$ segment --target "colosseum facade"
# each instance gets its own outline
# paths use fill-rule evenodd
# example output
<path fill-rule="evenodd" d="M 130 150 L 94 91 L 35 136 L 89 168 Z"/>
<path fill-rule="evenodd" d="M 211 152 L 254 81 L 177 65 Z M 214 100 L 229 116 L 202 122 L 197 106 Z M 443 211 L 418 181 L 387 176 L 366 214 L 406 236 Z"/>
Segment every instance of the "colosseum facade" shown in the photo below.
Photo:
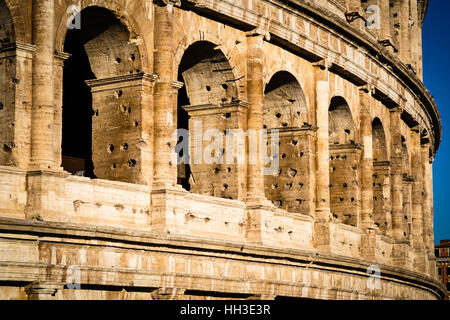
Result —
<path fill-rule="evenodd" d="M 429 0 L 0 0 L 0 299 L 15 299 L 442 299 L 447 291 L 437 279 L 434 255 L 432 165 L 441 137 L 440 115 L 433 98 L 422 83 L 422 25 Z M 228 144 L 229 132 L 244 132 L 244 138 Z M 265 145 L 268 151 L 271 168 L 260 158 Z M 256 162 L 250 140 L 258 141 Z M 176 132 L 188 132 L 190 136 L 176 136 Z"/>

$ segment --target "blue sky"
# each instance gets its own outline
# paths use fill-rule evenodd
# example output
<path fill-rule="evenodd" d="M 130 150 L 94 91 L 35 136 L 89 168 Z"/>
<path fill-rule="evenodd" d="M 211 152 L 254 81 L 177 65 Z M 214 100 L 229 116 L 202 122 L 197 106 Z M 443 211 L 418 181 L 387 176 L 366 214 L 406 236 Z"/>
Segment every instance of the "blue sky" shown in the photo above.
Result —
<path fill-rule="evenodd" d="M 440 240 L 446 239 L 450 239 L 450 142 L 450 80 L 448 80 L 450 73 L 450 1 L 446 0 L 430 0 L 429 6 L 423 29 L 423 52 L 424 74 L 424 82 L 427 87 L 435 99 L 440 112 L 443 129 L 442 141 L 436 157 L 433 168 L 434 190 L 434 221 L 435 243 L 439 243 Z"/>

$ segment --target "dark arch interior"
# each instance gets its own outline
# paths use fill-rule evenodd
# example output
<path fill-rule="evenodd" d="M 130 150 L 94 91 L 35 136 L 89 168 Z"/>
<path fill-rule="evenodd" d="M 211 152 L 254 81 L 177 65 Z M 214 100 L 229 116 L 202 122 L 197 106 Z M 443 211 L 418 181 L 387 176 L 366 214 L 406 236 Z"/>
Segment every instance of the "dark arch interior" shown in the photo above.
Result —
<path fill-rule="evenodd" d="M 385 135 L 383 126 L 379 118 L 375 118 L 372 123 L 372 130 L 373 152 L 373 157 L 374 161 L 387 161 L 387 147 Z"/>
<path fill-rule="evenodd" d="M 187 70 L 191 69 L 199 63 L 213 58 L 218 53 L 214 50 L 215 46 L 212 42 L 201 41 L 193 44 L 186 50 L 183 56 L 178 69 L 178 81 L 185 83 L 183 73 Z M 191 104 L 185 84 L 178 92 L 177 115 L 177 128 L 189 130 L 189 115 L 182 107 Z M 183 188 L 189 191 L 190 189 L 189 179 L 191 172 L 189 164 L 180 164 L 178 167 L 178 184 L 182 185 Z M 187 161 L 189 159 L 189 154 L 185 155 L 179 153 L 179 157 L 185 156 Z M 178 142 L 182 142 L 182 138 L 178 137 Z"/>
<path fill-rule="evenodd" d="M 355 125 L 352 116 L 351 111 L 346 101 L 343 97 L 337 96 L 331 99 L 329 110 L 329 126 L 330 144 L 355 144 Z"/>
<path fill-rule="evenodd" d="M 282 86 L 293 82 L 297 83 L 297 79 L 290 73 L 285 71 L 281 71 L 276 73 L 275 73 L 268 83 L 265 88 L 265 92 L 264 93 L 266 94 Z"/>
<path fill-rule="evenodd" d="M 91 67 L 87 52 L 86 53 L 85 44 L 100 35 L 113 25 L 121 23 L 111 11 L 104 8 L 96 7 L 89 7 L 80 12 L 81 29 L 68 30 L 66 36 L 64 44 L 64 51 L 72 55 L 65 63 L 63 75 L 62 138 L 62 165 L 65 170 L 73 174 L 94 178 L 94 166 L 92 160 L 92 117 L 94 113 L 92 106 L 92 95 L 90 89 L 84 81 L 96 78 Z"/>

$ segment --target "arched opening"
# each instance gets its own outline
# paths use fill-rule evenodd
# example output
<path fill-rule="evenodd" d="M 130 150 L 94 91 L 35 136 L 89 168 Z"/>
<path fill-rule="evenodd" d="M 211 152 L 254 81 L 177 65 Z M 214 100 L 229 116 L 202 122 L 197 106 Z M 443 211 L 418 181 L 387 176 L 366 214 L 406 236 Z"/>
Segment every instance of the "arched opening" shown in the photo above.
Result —
<path fill-rule="evenodd" d="M 16 78 L 16 58 L 7 50 L 3 50 L 0 54 L 0 133 L 0 165 L 15 165 L 14 154 L 16 146 L 14 140 L 14 126 L 10 125 L 15 122 L 16 107 L 14 90 L 11 89 L 11 79 Z M 5 1 L 0 1 L 0 46 L 4 48 L 15 42 L 15 36 L 14 27 L 11 15 Z"/>
<path fill-rule="evenodd" d="M 215 44 L 205 41 L 199 41 L 191 45 L 185 52 L 180 63 L 178 71 L 178 80 L 184 83 L 184 87 L 180 90 L 178 95 L 177 128 L 187 130 L 191 137 L 190 141 L 186 141 L 178 134 L 178 144 L 176 149 L 180 157 L 184 157 L 185 161 L 178 166 L 178 183 L 191 192 L 225 198 L 237 199 L 241 196 L 245 186 L 244 178 L 238 169 L 239 165 L 235 163 L 225 163 L 227 149 L 225 135 L 226 131 L 240 128 L 242 116 L 238 98 L 235 76 L 228 60 L 221 50 Z M 195 159 L 193 154 L 187 151 L 192 149 L 193 134 L 203 134 L 209 130 L 215 130 L 221 134 L 214 135 L 213 142 L 219 141 L 218 147 L 213 149 L 211 153 L 214 160 L 209 163 L 204 163 L 203 155 L 203 148 L 200 157 L 203 159 Z M 200 123 L 200 128 L 194 128 L 194 123 Z M 206 150 L 208 142 L 204 142 L 202 147 Z M 196 129 L 201 132 L 194 131 Z"/>
<path fill-rule="evenodd" d="M 307 121 L 306 112 L 306 100 L 302 89 L 296 78 L 290 73 L 285 71 L 281 71 L 274 74 L 265 88 L 264 122 L 264 124 L 267 128 L 300 127 Z"/>
<path fill-rule="evenodd" d="M 328 114 L 329 118 L 330 170 L 330 205 L 333 216 L 339 221 L 346 224 L 358 227 L 360 219 L 360 202 L 359 179 L 361 148 L 355 141 L 356 131 L 351 111 L 345 99 L 341 97 L 333 97 L 331 100 Z"/>
<path fill-rule="evenodd" d="M 313 128 L 306 124 L 307 116 L 306 100 L 302 89 L 296 78 L 290 72 L 281 71 L 274 74 L 265 88 L 264 117 L 264 127 L 269 131 L 269 145 L 271 136 L 270 130 L 275 129 L 279 130 L 279 150 L 278 154 L 279 170 L 274 174 L 264 176 L 266 198 L 272 201 L 274 205 L 289 212 L 307 214 L 311 212 L 312 199 L 310 195 L 310 186 L 313 156 Z"/>
<path fill-rule="evenodd" d="M 402 169 L 403 181 L 402 185 L 403 189 L 403 230 L 404 236 L 408 241 L 412 236 L 412 231 L 411 233 L 412 225 L 412 184 L 414 181 L 414 177 L 411 176 L 411 171 L 409 151 L 407 145 L 407 141 L 404 136 L 401 137 L 402 149 Z"/>
<path fill-rule="evenodd" d="M 392 218 L 390 214 L 389 204 L 390 192 L 390 163 L 388 162 L 387 145 L 383 124 L 379 118 L 375 118 L 372 123 L 372 137 L 373 159 L 373 215 L 375 224 L 380 228 L 384 235 L 391 235 L 392 231 Z"/>
<path fill-rule="evenodd" d="M 142 114 L 141 103 L 142 97 L 141 88 L 131 83 L 132 75 L 140 75 L 141 65 L 139 50 L 136 44 L 130 42 L 130 32 L 110 10 L 95 6 L 84 9 L 80 12 L 81 29 L 67 30 L 63 49 L 72 56 L 65 62 L 63 88 L 63 131 L 62 144 L 63 166 L 65 170 L 74 174 L 87 177 L 139 183 L 144 182 L 137 177 L 142 174 L 141 163 L 141 152 L 136 144 L 142 136 L 140 129 Z"/>

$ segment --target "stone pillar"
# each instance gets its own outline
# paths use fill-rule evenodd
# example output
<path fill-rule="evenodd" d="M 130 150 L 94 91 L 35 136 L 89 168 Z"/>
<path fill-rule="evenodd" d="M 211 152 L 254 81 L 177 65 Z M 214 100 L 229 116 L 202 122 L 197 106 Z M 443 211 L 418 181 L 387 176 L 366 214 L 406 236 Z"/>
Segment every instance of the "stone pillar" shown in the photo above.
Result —
<path fill-rule="evenodd" d="M 411 63 L 413 67 L 416 72 L 418 71 L 418 57 L 419 47 L 418 49 L 419 41 L 419 35 L 420 29 L 418 25 L 418 7 L 417 0 L 410 0 L 410 8 L 409 13 L 410 11 L 409 24 L 409 36 L 410 34 L 409 42 L 411 50 Z"/>
<path fill-rule="evenodd" d="M 421 272 L 425 271 L 424 235 L 423 214 L 423 179 L 421 145 L 421 135 L 418 125 L 411 133 L 412 146 L 411 149 L 411 173 L 414 178 L 414 181 L 412 185 L 412 245 L 415 250 L 415 259 L 414 263 L 416 271 Z"/>
<path fill-rule="evenodd" d="M 174 55 L 173 43 L 174 31 L 174 5 L 179 2 L 175 0 L 155 0 L 154 13 L 154 23 L 156 32 L 154 34 L 154 72 L 158 77 L 154 85 L 154 151 L 153 184 L 155 188 L 164 188 L 177 185 L 177 170 L 176 155 L 174 151 L 177 142 L 175 134 L 173 135 L 176 125 L 174 113 L 174 81 L 173 77 Z"/>
<path fill-rule="evenodd" d="M 422 159 L 423 191 L 423 234 L 424 244 L 427 252 L 428 270 L 431 277 L 436 277 L 436 258 L 434 254 L 433 210 L 433 184 L 432 161 L 429 154 L 430 146 L 429 142 L 421 146 Z"/>
<path fill-rule="evenodd" d="M 364 259 L 371 261 L 375 261 L 376 257 L 376 243 L 377 239 L 376 234 L 376 229 L 373 216 L 373 199 L 374 195 L 373 184 L 373 176 L 374 172 L 373 163 L 372 123 L 371 110 L 371 92 L 370 86 L 360 89 L 360 124 L 361 140 L 364 146 L 363 153 L 361 160 L 361 227 L 364 232 L 362 236 L 361 255 Z"/>
<path fill-rule="evenodd" d="M 408 244 L 404 236 L 403 221 L 404 217 L 403 210 L 403 187 L 402 164 L 402 144 L 400 127 L 401 128 L 401 121 L 402 108 L 397 107 L 390 110 L 390 121 L 391 143 L 391 197 L 393 238 L 395 241 L 393 248 L 393 265 L 400 267 L 405 267 L 407 263 L 407 250 Z"/>
<path fill-rule="evenodd" d="M 315 85 L 316 123 L 318 128 L 317 133 L 316 162 L 316 187 L 315 194 L 316 204 L 314 230 L 314 245 L 318 248 L 325 250 L 329 250 L 330 242 L 330 232 L 329 223 L 331 219 L 330 204 L 330 193 L 329 186 L 330 182 L 329 167 L 329 132 L 328 113 L 330 101 L 329 92 L 329 86 L 328 63 L 325 59 L 315 65 Z"/>
<path fill-rule="evenodd" d="M 272 214 L 273 204 L 266 199 L 264 192 L 264 169 L 262 159 L 263 154 L 259 147 L 261 136 L 259 133 L 263 128 L 264 88 L 264 56 L 263 45 L 264 39 L 269 40 L 271 34 L 259 29 L 255 29 L 247 33 L 247 98 L 249 105 L 247 120 L 247 132 L 256 131 L 258 150 L 258 155 L 252 157 L 256 159 L 256 163 L 250 163 L 250 150 L 247 142 L 247 192 L 246 196 L 247 210 L 246 238 L 248 242 L 262 244 L 264 241 L 263 228 L 266 217 Z"/>
<path fill-rule="evenodd" d="M 400 15 L 400 42 L 399 53 L 401 61 L 406 64 L 410 64 L 411 58 L 411 45 L 409 39 L 409 0 L 401 0 Z"/>
<path fill-rule="evenodd" d="M 92 138 L 95 142 L 92 147 L 92 158 L 95 176 L 100 179 L 147 185 L 152 185 L 153 158 L 160 155 L 154 155 L 153 148 L 153 105 L 152 92 L 154 82 L 158 76 L 148 73 L 143 72 L 106 78 L 95 79 L 86 81 L 87 85 L 91 88 L 93 106 L 95 106 L 94 115 L 92 119 Z"/>
<path fill-rule="evenodd" d="M 54 300 L 56 295 L 57 291 L 63 289 L 63 285 L 58 283 L 46 282 L 33 282 L 25 287 L 25 291 L 28 297 L 28 300 Z"/>
<path fill-rule="evenodd" d="M 380 40 L 390 40 L 392 44 L 391 30 L 390 17 L 390 0 L 378 0 L 378 4 L 380 8 L 380 25 L 379 36 Z"/>
<path fill-rule="evenodd" d="M 374 194 L 373 189 L 373 156 L 372 133 L 372 119 L 370 111 L 371 95 L 371 90 L 360 89 L 360 104 L 361 108 L 360 117 L 360 123 L 361 139 L 364 145 L 363 156 L 361 162 L 361 217 L 363 229 L 374 229 L 373 208 L 373 198 Z"/>
<path fill-rule="evenodd" d="M 258 29 L 247 32 L 247 99 L 250 104 L 247 121 L 247 131 L 253 130 L 259 133 L 263 128 L 264 91 L 264 54 L 263 47 L 264 39 L 270 40 L 270 36 L 268 33 Z M 247 171 L 247 197 L 249 202 L 255 202 L 260 203 L 265 200 L 264 191 L 264 179 L 262 155 L 262 150 L 259 150 L 256 163 L 252 163 L 248 160 Z M 258 149 L 260 144 L 258 140 L 262 138 L 257 133 L 258 145 Z M 251 159 L 249 153 L 247 159 Z"/>
<path fill-rule="evenodd" d="M 55 164 L 59 168 L 62 164 L 62 113 L 63 91 L 63 74 L 64 62 L 69 59 L 71 55 L 67 53 L 59 51 L 55 53 L 54 68 L 54 85 L 55 103 L 54 101 L 55 109 L 55 114 L 53 128 L 53 142 Z"/>
<path fill-rule="evenodd" d="M 54 73 L 54 55 L 55 51 L 54 46 L 54 0 L 33 0 L 32 5 L 32 19 L 33 23 L 32 32 L 33 42 L 36 46 L 33 64 L 32 81 L 33 85 L 31 127 L 31 162 L 30 164 L 33 169 L 47 169 L 56 167 L 53 146 L 53 133 L 55 106 L 54 95 L 54 82 L 49 79 Z"/>
<path fill-rule="evenodd" d="M 402 108 L 395 108 L 390 110 L 391 111 L 390 116 L 391 148 L 391 190 L 393 237 L 396 240 L 404 240 L 403 227 L 403 196 L 402 187 L 403 183 L 402 174 L 402 147 L 401 134 L 400 129 Z"/>

